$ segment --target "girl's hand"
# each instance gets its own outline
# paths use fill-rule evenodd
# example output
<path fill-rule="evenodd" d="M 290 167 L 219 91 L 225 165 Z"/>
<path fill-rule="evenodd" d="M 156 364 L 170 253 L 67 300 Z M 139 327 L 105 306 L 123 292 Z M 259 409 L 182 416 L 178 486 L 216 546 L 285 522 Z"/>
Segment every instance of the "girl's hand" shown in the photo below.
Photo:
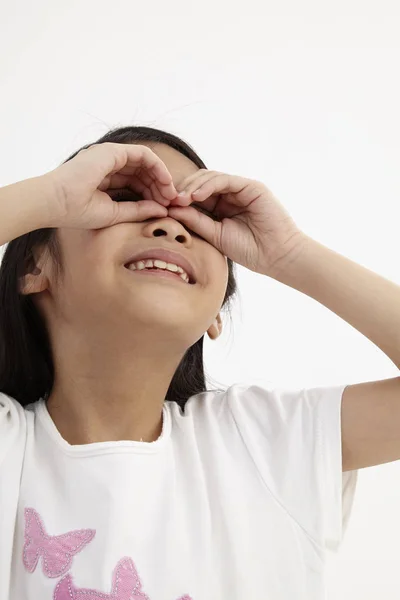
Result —
<path fill-rule="evenodd" d="M 167 167 L 157 155 L 146 146 L 134 144 L 107 143 L 93 145 L 81 151 L 72 159 L 45 175 L 52 183 L 55 205 L 51 210 L 53 217 L 51 226 L 93 229 L 108 227 L 122 222 L 139 221 L 167 216 L 167 205 L 177 194 Z M 131 188 L 133 195 L 133 201 L 116 202 L 110 196 L 119 188 Z M 135 191 L 146 199 L 135 201 Z"/>
<path fill-rule="evenodd" d="M 181 193 L 173 200 L 168 208 L 168 215 L 181 222 L 214 246 L 223 254 L 232 260 L 253 271 L 275 277 L 285 263 L 296 256 L 307 237 L 297 226 L 289 214 L 266 186 L 257 181 L 205 169 L 201 169 L 193 175 L 184 180 L 177 189 Z M 210 216 L 206 215 L 202 209 L 206 209 Z M 198 209 L 194 208 L 198 203 Z"/>

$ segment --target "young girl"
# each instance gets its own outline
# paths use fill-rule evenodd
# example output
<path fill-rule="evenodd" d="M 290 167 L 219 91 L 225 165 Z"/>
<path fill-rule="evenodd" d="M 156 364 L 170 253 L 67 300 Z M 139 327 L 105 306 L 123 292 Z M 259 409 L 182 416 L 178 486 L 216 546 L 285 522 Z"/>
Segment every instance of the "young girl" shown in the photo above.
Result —
<path fill-rule="evenodd" d="M 344 472 L 341 438 L 341 410 L 344 385 L 299 390 L 265 389 L 261 386 L 236 384 L 223 391 L 206 389 L 202 355 L 204 334 L 216 341 L 222 330 L 221 310 L 227 308 L 236 290 L 233 262 L 286 283 L 313 241 L 300 230 L 270 191 L 262 183 L 209 170 L 189 145 L 171 134 L 145 127 L 129 127 L 113 130 L 51 172 L 0 189 L 0 244 L 7 244 L 0 270 L 0 600 L 266 600 L 313 600 L 325 598 L 326 551 L 338 549 L 354 498 L 358 464 Z"/>

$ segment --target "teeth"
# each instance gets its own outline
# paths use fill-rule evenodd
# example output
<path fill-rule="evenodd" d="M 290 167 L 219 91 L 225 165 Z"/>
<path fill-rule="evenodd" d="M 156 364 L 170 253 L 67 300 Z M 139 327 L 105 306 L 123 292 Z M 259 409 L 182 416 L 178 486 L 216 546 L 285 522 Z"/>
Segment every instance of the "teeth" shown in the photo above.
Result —
<path fill-rule="evenodd" d="M 131 270 L 142 270 L 146 268 L 150 268 L 154 267 L 171 271 L 178 274 L 185 282 L 189 283 L 189 278 L 187 274 L 181 267 L 176 265 L 172 263 L 167 263 L 161 260 L 157 259 L 154 260 L 150 259 L 146 259 L 130 263 L 127 267 Z"/>

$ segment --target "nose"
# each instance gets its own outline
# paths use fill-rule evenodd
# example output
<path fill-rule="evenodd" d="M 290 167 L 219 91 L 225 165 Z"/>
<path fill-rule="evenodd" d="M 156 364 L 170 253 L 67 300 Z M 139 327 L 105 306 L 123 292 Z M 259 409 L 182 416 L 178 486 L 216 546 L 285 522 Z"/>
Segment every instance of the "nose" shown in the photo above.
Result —
<path fill-rule="evenodd" d="M 192 237 L 187 229 L 178 221 L 170 217 L 167 217 L 155 220 L 153 222 L 145 224 L 143 231 L 143 235 L 150 237 L 156 237 L 165 236 L 172 241 L 177 241 L 187 246 L 191 245 Z"/>

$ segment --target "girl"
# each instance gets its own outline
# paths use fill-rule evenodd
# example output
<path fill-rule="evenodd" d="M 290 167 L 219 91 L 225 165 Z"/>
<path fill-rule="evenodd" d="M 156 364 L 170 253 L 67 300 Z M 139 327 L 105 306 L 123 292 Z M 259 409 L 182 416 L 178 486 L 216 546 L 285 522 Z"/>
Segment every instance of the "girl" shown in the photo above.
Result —
<path fill-rule="evenodd" d="M 222 330 L 221 314 L 235 295 L 234 261 L 258 273 L 282 280 L 311 243 L 263 183 L 209 171 L 191 147 L 174 135 L 146 127 L 124 127 L 111 132 L 75 154 L 50 173 L 0 189 L 0 245 L 8 242 L 0 269 L 0 598 L 4 600 L 246 600 L 313 600 L 324 598 L 326 550 L 338 549 L 354 497 L 358 470 L 342 472 L 340 413 L 344 385 L 303 390 L 270 390 L 254 385 L 233 384 L 226 390 L 206 390 L 202 353 L 204 334 L 216 341 Z"/>

